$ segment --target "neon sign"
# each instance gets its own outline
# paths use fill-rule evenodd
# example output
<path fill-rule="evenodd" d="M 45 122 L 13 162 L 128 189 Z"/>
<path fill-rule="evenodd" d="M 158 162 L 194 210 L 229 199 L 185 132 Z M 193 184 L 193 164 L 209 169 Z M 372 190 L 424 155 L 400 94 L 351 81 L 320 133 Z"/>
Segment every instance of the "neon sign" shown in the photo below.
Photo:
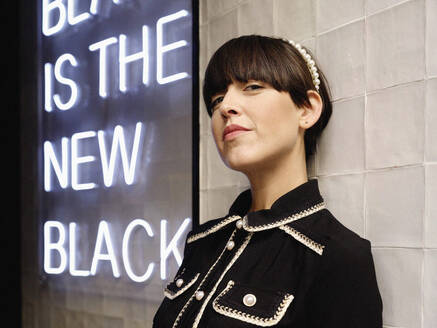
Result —
<path fill-rule="evenodd" d="M 119 43 L 119 47 L 118 51 L 119 55 L 118 59 L 119 71 L 119 90 L 124 93 L 127 92 L 127 64 L 131 63 L 135 61 L 142 60 L 142 82 L 145 86 L 149 84 L 149 27 L 144 25 L 142 28 L 142 51 L 127 55 L 127 36 L 121 33 L 118 38 L 112 37 L 91 44 L 88 48 L 91 52 L 99 52 L 99 96 L 105 99 L 108 95 L 107 86 L 108 83 L 106 70 L 108 65 L 107 50 L 109 46 Z M 72 67 L 77 67 L 78 61 L 75 56 L 69 53 L 65 53 L 58 57 L 54 65 L 54 70 L 52 63 L 45 63 L 44 67 L 45 93 L 45 110 L 50 113 L 53 109 L 53 103 L 60 110 L 69 110 L 78 102 L 79 88 L 78 84 L 70 78 L 65 77 L 62 73 L 63 66 L 68 64 Z M 159 18 L 156 24 L 156 79 L 159 84 L 165 84 L 189 77 L 188 72 L 179 72 L 168 76 L 164 76 L 163 69 L 163 57 L 165 53 L 188 45 L 187 40 L 181 40 L 168 44 L 164 44 L 163 40 L 164 32 L 164 25 L 170 23 L 188 15 L 188 11 L 181 10 L 175 13 Z M 70 95 L 68 101 L 62 101 L 59 94 L 53 94 L 53 88 L 54 80 L 59 83 L 69 87 L 70 91 Z"/>
<path fill-rule="evenodd" d="M 93 162 L 96 160 L 94 156 L 79 156 L 79 150 L 80 140 L 90 138 L 97 138 L 101 162 L 101 169 L 105 187 L 112 187 L 117 154 L 121 154 L 121 159 L 124 175 L 124 180 L 127 185 L 131 185 L 134 182 L 138 155 L 140 148 L 143 124 L 139 121 L 136 125 L 133 144 L 129 157 L 124 134 L 124 128 L 119 125 L 114 128 L 112 142 L 109 152 L 108 152 L 105 140 L 105 131 L 89 131 L 79 132 L 72 135 L 71 140 L 66 137 L 62 137 L 59 158 L 54 149 L 53 143 L 49 141 L 44 141 L 44 189 L 48 192 L 52 191 L 52 173 L 54 172 L 60 186 L 64 189 L 70 185 L 75 190 L 81 190 L 92 189 L 98 187 L 97 183 L 91 182 L 86 183 L 80 182 L 79 171 L 79 165 L 84 163 Z M 68 180 L 68 168 L 71 167 L 71 184 Z M 69 144 L 71 144 L 70 153 L 69 152 Z"/>
<path fill-rule="evenodd" d="M 111 265 L 113 276 L 117 278 L 120 277 L 120 273 L 119 264 L 115 255 L 114 248 L 108 222 L 104 220 L 100 221 L 90 270 L 80 270 L 76 268 L 76 223 L 70 222 L 68 232 L 69 248 L 66 247 L 66 241 L 67 229 L 61 222 L 54 220 L 48 220 L 44 225 L 44 271 L 51 274 L 60 274 L 64 272 L 69 264 L 69 271 L 72 276 L 83 276 L 96 275 L 99 264 L 103 261 L 107 261 Z M 173 254 L 179 266 L 183 260 L 178 248 L 178 244 L 181 238 L 186 231 L 191 222 L 191 218 L 186 218 L 181 225 L 178 230 L 168 244 L 167 241 L 167 220 L 161 220 L 160 241 L 160 276 L 163 280 L 167 279 L 167 261 L 171 254 Z M 127 274 L 134 282 L 143 282 L 148 280 L 151 276 L 155 267 L 155 263 L 151 262 L 148 264 L 147 271 L 142 275 L 138 275 L 134 273 L 130 262 L 129 251 L 129 244 L 131 235 L 133 230 L 138 227 L 142 227 L 150 239 L 156 237 L 151 226 L 145 219 L 134 219 L 127 227 L 124 233 L 122 244 L 122 260 Z M 54 264 L 53 258 L 56 253 L 60 259 L 58 264 Z M 53 236 L 56 231 L 58 235 L 57 241 Z M 101 249 L 107 248 L 106 253 Z"/>
<path fill-rule="evenodd" d="M 191 145 L 191 119 L 186 100 L 191 101 L 191 48 L 190 11 L 185 7 L 187 0 L 176 0 L 166 9 L 155 0 L 155 7 L 150 1 L 139 4 L 149 10 L 133 10 L 130 1 L 114 0 L 106 2 L 95 0 L 41 0 L 42 61 L 41 65 L 42 87 L 41 105 L 42 119 L 41 161 L 43 210 L 42 241 L 43 256 L 42 269 L 48 275 L 69 275 L 73 277 L 90 277 L 109 272 L 112 278 L 128 277 L 130 281 L 139 283 L 148 282 L 157 277 L 162 280 L 168 279 L 171 271 L 169 264 L 181 265 L 181 243 L 191 224 L 187 205 L 187 188 L 178 182 L 191 180 L 190 149 L 184 149 L 185 145 Z M 146 250 L 147 256 L 141 257 L 134 250 L 137 244 Z M 166 187 L 179 202 L 166 198 Z M 164 211 L 173 206 L 170 219 L 161 219 L 170 215 Z M 149 211 L 155 214 L 152 219 L 145 219 Z M 179 144 L 174 150 L 167 150 L 173 144 Z M 182 121 L 187 127 L 177 130 Z M 89 250 L 93 254 L 84 260 Z M 184 132 L 187 142 L 179 135 Z M 147 208 L 141 209 L 144 202 L 148 204 Z M 125 14 L 133 15 L 131 21 Z M 124 208 L 118 211 L 116 204 Z M 175 215 L 178 208 L 183 210 Z"/>

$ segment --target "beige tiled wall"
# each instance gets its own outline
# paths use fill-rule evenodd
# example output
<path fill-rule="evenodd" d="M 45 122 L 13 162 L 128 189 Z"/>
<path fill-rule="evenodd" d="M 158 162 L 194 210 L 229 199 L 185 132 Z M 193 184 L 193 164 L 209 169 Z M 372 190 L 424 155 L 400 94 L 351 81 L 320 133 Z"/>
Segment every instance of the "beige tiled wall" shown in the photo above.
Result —
<path fill-rule="evenodd" d="M 334 103 L 333 116 L 318 145 L 318 152 L 309 168 L 309 177 L 318 177 L 321 191 L 330 209 L 344 225 L 371 241 L 380 290 L 384 300 L 384 327 L 423 328 L 437 327 L 437 188 L 437 0 L 200 0 L 200 83 L 209 57 L 222 43 L 235 36 L 254 33 L 290 38 L 300 42 L 311 49 L 316 56 L 331 85 Z M 209 120 L 201 100 L 200 125 L 200 213 L 202 222 L 224 215 L 237 194 L 248 187 L 248 181 L 244 176 L 225 167 L 218 156 L 210 131 Z"/>

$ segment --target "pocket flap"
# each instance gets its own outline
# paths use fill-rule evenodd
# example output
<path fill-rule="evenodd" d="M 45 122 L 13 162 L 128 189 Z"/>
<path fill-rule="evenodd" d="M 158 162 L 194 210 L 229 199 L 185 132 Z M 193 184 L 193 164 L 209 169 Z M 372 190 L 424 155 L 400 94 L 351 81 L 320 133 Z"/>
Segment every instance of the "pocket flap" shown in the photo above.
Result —
<path fill-rule="evenodd" d="M 265 327 L 275 325 L 281 320 L 294 297 L 291 294 L 280 291 L 268 290 L 264 290 L 243 285 L 230 280 L 225 289 L 213 300 L 213 307 L 215 311 L 223 315 L 252 324 Z"/>
<path fill-rule="evenodd" d="M 187 290 L 195 283 L 198 278 L 200 274 L 200 273 L 195 274 L 188 272 L 184 272 L 183 270 L 183 273 L 175 277 L 174 281 L 173 281 L 168 284 L 164 291 L 164 295 L 171 300 L 177 297 L 182 294 Z"/>

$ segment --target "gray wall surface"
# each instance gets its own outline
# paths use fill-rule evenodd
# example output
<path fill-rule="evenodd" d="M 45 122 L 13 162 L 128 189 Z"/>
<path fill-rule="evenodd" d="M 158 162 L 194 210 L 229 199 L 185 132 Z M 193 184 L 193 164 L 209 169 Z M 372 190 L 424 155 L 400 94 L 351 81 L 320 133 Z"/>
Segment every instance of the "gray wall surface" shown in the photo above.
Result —
<path fill-rule="evenodd" d="M 331 86 L 334 104 L 333 115 L 318 145 L 318 152 L 308 169 L 310 177 L 319 178 L 321 192 L 329 208 L 343 224 L 371 242 L 379 286 L 384 304 L 384 327 L 425 328 L 437 327 L 437 207 L 437 156 L 437 109 L 437 0 L 349 0 L 200 0 L 200 84 L 209 58 L 222 43 L 236 36 L 253 33 L 292 39 L 310 48 L 315 55 Z M 200 119 L 200 221 L 204 222 L 225 215 L 236 195 L 249 186 L 246 176 L 225 167 L 218 154 L 210 131 L 209 118 L 201 100 Z"/>

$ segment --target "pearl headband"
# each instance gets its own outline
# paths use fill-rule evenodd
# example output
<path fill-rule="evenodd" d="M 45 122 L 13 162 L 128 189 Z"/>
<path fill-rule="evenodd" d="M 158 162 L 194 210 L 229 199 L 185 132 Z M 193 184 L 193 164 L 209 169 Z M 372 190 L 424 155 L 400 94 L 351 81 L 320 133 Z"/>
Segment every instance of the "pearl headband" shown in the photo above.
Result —
<path fill-rule="evenodd" d="M 317 91 L 318 92 L 319 92 L 319 88 L 320 82 L 318 71 L 314 61 L 304 48 L 298 43 L 296 43 L 292 40 L 288 40 L 288 43 L 292 45 L 293 47 L 297 49 L 305 61 L 310 72 L 312 77 L 313 83 Z"/>

